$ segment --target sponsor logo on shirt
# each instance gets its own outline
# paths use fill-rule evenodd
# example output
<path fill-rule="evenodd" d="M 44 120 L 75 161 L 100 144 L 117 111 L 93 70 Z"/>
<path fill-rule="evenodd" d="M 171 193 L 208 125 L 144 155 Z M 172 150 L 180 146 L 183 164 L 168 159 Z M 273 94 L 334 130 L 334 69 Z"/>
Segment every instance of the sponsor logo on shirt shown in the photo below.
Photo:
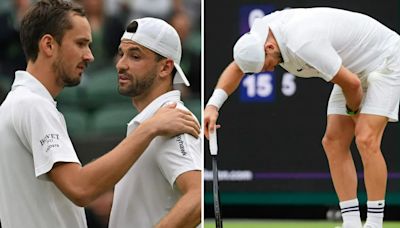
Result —
<path fill-rule="evenodd" d="M 185 150 L 184 143 L 182 139 L 182 136 L 180 135 L 176 137 L 176 141 L 178 142 L 179 148 L 182 155 L 185 156 L 187 155 L 187 152 Z"/>
<path fill-rule="evenodd" d="M 59 134 L 46 134 L 40 141 L 41 146 L 47 146 L 46 151 L 47 153 L 52 148 L 60 147 L 60 145 L 58 143 L 59 138 Z"/>

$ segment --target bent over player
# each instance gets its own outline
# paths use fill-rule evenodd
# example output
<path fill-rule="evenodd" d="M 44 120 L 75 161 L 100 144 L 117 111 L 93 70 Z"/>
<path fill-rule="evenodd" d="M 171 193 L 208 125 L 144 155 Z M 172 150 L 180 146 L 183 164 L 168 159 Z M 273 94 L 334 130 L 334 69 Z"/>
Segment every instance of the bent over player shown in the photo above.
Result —
<path fill-rule="evenodd" d="M 234 61 L 228 65 L 220 77 L 215 90 L 205 109 L 205 132 L 208 137 L 208 129 L 214 131 L 219 109 L 230 94 L 237 88 L 244 73 L 256 73 L 264 71 L 272 71 L 279 65 L 294 75 L 307 78 L 318 77 L 334 84 L 328 103 L 326 131 L 322 141 L 328 160 L 333 183 L 340 202 L 343 220 L 343 228 L 358 228 L 362 227 L 357 196 L 357 174 L 350 150 L 351 143 L 354 138 L 363 163 L 365 185 L 368 198 L 368 209 L 367 218 L 364 228 L 381 228 L 383 222 L 387 176 L 386 164 L 381 151 L 381 143 L 384 130 L 388 122 L 398 121 L 398 112 L 400 93 L 400 36 L 371 17 L 358 13 L 330 8 L 310 8 L 306 9 L 291 9 L 275 12 L 262 18 L 256 19 L 249 32 L 240 37 L 233 49 Z"/>

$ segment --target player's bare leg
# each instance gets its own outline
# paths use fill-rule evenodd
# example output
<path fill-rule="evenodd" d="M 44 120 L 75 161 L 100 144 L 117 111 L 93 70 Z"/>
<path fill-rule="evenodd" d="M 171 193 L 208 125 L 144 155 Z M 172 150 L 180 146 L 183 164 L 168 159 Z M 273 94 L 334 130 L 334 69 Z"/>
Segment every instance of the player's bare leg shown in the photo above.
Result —
<path fill-rule="evenodd" d="M 349 149 L 354 135 L 354 123 L 351 118 L 341 115 L 329 115 L 327 121 L 327 128 L 322 143 L 324 147 L 326 155 L 328 159 L 330 169 L 333 183 L 339 199 L 341 201 L 345 201 L 357 198 L 357 175 L 352 156 Z"/>
<path fill-rule="evenodd" d="M 361 222 L 357 197 L 357 175 L 353 159 L 350 150 L 350 146 L 353 139 L 355 126 L 354 122 L 350 117 L 342 115 L 328 115 L 326 132 L 322 141 L 329 164 L 331 174 L 333 183 L 340 202 L 343 220 L 343 228 L 361 228 Z"/>
<path fill-rule="evenodd" d="M 381 142 L 385 127 L 386 127 L 388 119 L 385 117 L 374 115 L 360 114 L 358 118 L 357 124 L 355 132 L 356 136 L 356 143 L 362 159 L 364 171 L 364 177 L 368 200 L 368 215 L 365 227 L 372 228 L 378 228 L 382 227 L 384 207 L 384 202 L 387 180 L 387 169 L 385 161 L 381 151 Z"/>

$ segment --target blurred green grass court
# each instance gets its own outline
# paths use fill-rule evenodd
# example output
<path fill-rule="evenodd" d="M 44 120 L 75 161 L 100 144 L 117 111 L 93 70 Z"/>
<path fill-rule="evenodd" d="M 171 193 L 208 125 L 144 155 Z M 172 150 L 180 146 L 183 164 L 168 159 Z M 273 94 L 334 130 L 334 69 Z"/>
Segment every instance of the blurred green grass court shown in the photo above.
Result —
<path fill-rule="evenodd" d="M 235 220 L 227 219 L 223 221 L 224 228 L 331 228 L 340 227 L 341 222 L 332 222 L 320 220 L 321 221 L 303 220 L 289 220 L 285 221 L 281 220 Z M 384 228 L 400 228 L 400 222 L 384 222 Z M 215 220 L 206 219 L 205 221 L 204 228 L 215 228 Z"/>

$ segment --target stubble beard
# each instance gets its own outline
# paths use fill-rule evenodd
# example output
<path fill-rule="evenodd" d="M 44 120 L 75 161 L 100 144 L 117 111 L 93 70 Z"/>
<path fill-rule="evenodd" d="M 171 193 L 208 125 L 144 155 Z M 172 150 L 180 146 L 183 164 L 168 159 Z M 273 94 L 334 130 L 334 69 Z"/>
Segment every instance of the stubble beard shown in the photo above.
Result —
<path fill-rule="evenodd" d="M 65 87 L 71 87 L 76 86 L 80 84 L 80 76 L 79 76 L 75 78 L 68 74 L 65 68 L 65 66 L 64 61 L 60 58 L 58 58 L 52 65 L 53 69 L 55 72 L 57 76 L 57 78 L 58 84 L 59 84 Z"/>
<path fill-rule="evenodd" d="M 152 73 L 147 76 L 145 76 L 143 80 L 139 80 L 135 77 L 129 74 L 125 75 L 130 79 L 131 83 L 132 84 L 126 85 L 125 87 L 121 87 L 119 84 L 118 90 L 121 95 L 132 97 L 136 97 L 144 94 L 149 91 L 149 90 L 152 86 L 154 83 L 156 77 L 156 73 Z"/>

